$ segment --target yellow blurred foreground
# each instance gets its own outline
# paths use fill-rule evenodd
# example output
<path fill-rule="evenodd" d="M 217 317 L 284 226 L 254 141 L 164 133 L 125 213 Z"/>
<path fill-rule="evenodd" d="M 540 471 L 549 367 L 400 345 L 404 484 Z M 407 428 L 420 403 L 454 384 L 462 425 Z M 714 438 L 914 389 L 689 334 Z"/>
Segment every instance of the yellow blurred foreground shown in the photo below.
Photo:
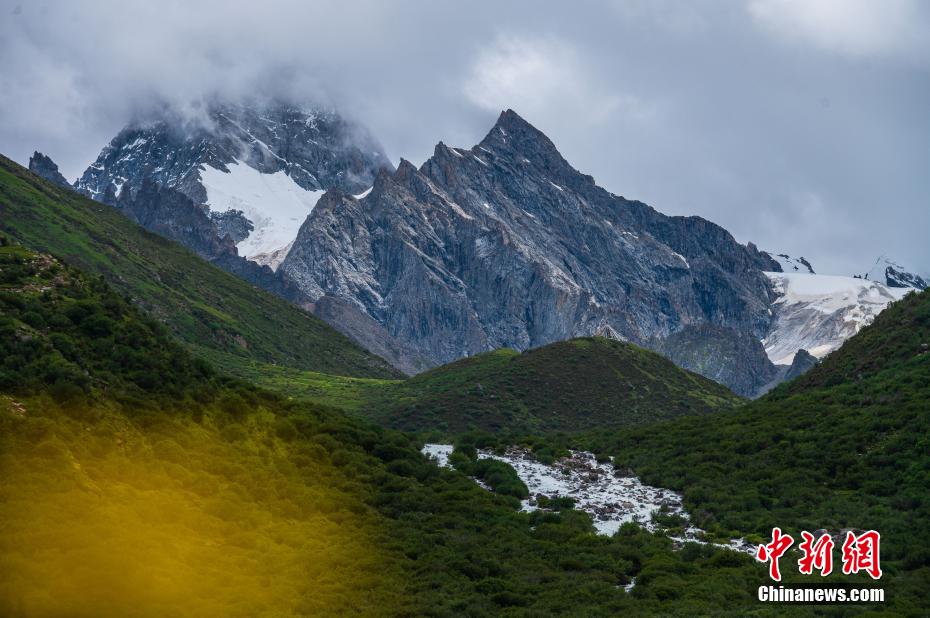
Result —
<path fill-rule="evenodd" d="M 397 599 L 378 548 L 377 525 L 360 498 L 364 485 L 351 479 L 364 473 L 351 463 L 335 466 L 330 458 L 331 436 L 298 440 L 268 411 L 259 411 L 238 422 L 153 417 L 141 423 L 109 410 L 37 412 L 46 406 L 0 398 L 0 605 L 1 615 L 142 615 L 167 616 L 340 614 L 349 612 L 388 613 Z"/>

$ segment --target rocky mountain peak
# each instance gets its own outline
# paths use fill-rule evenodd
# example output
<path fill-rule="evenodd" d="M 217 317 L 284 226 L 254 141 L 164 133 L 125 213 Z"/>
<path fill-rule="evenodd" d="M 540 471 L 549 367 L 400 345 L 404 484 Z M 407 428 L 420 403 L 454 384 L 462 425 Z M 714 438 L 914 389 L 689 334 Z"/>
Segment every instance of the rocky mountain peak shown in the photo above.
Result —
<path fill-rule="evenodd" d="M 400 162 L 397 169 L 394 174 L 394 180 L 399 183 L 404 184 L 408 184 L 418 172 L 417 168 L 412 163 L 405 159 L 401 158 Z"/>
<path fill-rule="evenodd" d="M 201 116 L 194 120 L 170 109 L 133 121 L 110 142 L 76 184 L 79 191 L 99 199 L 109 186 L 115 186 L 117 195 L 124 183 L 138 187 L 143 177 L 152 176 L 160 185 L 180 190 L 199 204 L 210 200 L 202 175 L 209 167 L 228 174 L 236 165 L 244 165 L 264 174 L 283 173 L 300 188 L 310 191 L 338 188 L 350 193 L 357 193 L 370 187 L 379 168 L 393 169 L 380 144 L 362 127 L 331 110 L 277 101 L 259 103 L 213 102 L 206 105 Z"/>
<path fill-rule="evenodd" d="M 71 188 L 70 184 L 60 172 L 58 167 L 51 158 L 36 150 L 29 160 L 29 170 L 41 177 L 54 183 L 64 187 Z"/>
<path fill-rule="evenodd" d="M 767 252 L 762 252 L 762 254 L 771 259 L 773 264 L 769 271 L 774 272 L 809 274 L 816 274 L 810 262 L 802 256 L 798 257 L 789 255 L 785 253 Z"/>
<path fill-rule="evenodd" d="M 531 163 L 544 166 L 551 172 L 570 165 L 561 155 L 553 142 L 542 132 L 509 108 L 501 113 L 496 123 L 481 142 L 472 151 L 480 156 L 481 151 L 492 151 L 495 155 L 505 157 L 519 163 Z"/>
<path fill-rule="evenodd" d="M 726 230 L 700 218 L 668 217 L 643 204 L 608 193 L 565 161 L 549 138 L 511 110 L 504 111 L 484 140 L 472 149 L 455 148 L 440 142 L 419 170 L 403 160 L 394 175 L 379 174 L 370 193 L 361 200 L 349 199 L 335 207 L 317 206 L 302 225 L 294 244 L 280 267 L 316 304 L 337 298 L 329 317 L 336 323 L 345 311 L 362 312 L 367 318 L 342 316 L 366 327 L 354 335 L 371 349 L 377 341 L 365 338 L 389 336 L 436 364 L 502 346 L 521 350 L 568 338 L 600 333 L 642 344 L 660 340 L 688 324 L 711 323 L 732 329 L 757 342 L 769 329 L 770 286 L 760 267 L 771 263 L 754 249 L 738 244 Z"/>
<path fill-rule="evenodd" d="M 855 275 L 856 277 L 878 282 L 894 288 L 910 288 L 920 290 L 926 289 L 930 283 L 928 283 L 929 276 L 918 274 L 915 269 L 906 267 L 886 255 L 881 255 L 875 261 L 871 268 L 862 275 Z"/>
<path fill-rule="evenodd" d="M 519 142 L 534 141 L 545 143 L 553 149 L 555 149 L 554 145 L 545 134 L 523 118 L 512 109 L 508 109 L 501 112 L 495 124 L 489 132 L 487 137 L 494 137 L 498 136 L 502 138 L 509 137 Z"/>

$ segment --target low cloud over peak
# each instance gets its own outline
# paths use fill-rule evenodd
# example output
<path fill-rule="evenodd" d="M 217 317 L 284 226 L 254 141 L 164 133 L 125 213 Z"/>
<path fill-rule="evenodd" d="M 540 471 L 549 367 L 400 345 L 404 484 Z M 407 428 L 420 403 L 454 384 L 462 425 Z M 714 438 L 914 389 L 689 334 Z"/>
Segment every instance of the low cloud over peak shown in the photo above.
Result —
<path fill-rule="evenodd" d="M 823 272 L 859 272 L 863 257 L 895 250 L 897 259 L 930 270 L 928 193 L 930 109 L 928 10 L 920 1 L 762 0 L 676 3 L 623 0 L 598 5 L 530 2 L 450 4 L 421 1 L 398 5 L 373 0 L 251 3 L 115 0 L 93 2 L 0 0 L 0 151 L 24 163 L 35 148 L 51 155 L 72 180 L 127 122 L 155 106 L 168 105 L 195 113 L 199 102 L 215 97 L 275 96 L 333 106 L 370 127 L 393 160 L 424 161 L 438 141 L 466 147 L 480 140 L 502 109 L 512 108 L 548 135 L 571 163 L 616 193 L 643 200 L 670 214 L 698 214 L 726 226 L 740 240 L 815 259 Z"/>

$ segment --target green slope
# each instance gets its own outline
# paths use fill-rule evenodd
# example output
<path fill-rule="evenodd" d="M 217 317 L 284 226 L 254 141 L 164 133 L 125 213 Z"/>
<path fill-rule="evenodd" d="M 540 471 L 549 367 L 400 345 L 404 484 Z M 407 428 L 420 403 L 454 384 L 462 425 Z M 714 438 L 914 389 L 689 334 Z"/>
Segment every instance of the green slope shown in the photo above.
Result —
<path fill-rule="evenodd" d="M 0 509 L 0 615 L 229 615 L 655 615 L 742 614 L 754 604 L 752 586 L 762 582 L 765 572 L 748 557 L 709 547 L 672 551 L 672 541 L 629 525 L 613 538 L 596 536 L 589 516 L 574 511 L 521 513 L 514 498 L 486 491 L 458 472 L 440 469 L 422 457 L 408 436 L 354 420 L 330 408 L 289 401 L 217 374 L 98 278 L 85 276 L 56 259 L 17 247 L 0 246 Z M 622 588 L 634 575 L 639 579 L 632 595 Z"/>
<path fill-rule="evenodd" d="M 647 482 L 681 490 L 692 513 L 698 514 L 698 525 L 713 531 L 768 534 L 774 525 L 793 531 L 842 528 L 877 529 L 882 535 L 882 556 L 903 610 L 916 600 L 907 596 L 930 585 L 930 291 L 910 295 L 889 307 L 871 324 L 807 374 L 736 411 L 720 413 L 711 420 L 686 418 L 591 440 L 588 446 L 616 454 L 619 465 L 631 465 Z"/>
<path fill-rule="evenodd" d="M 330 374 L 377 378 L 396 377 L 400 374 L 379 358 L 367 352 L 317 318 L 208 263 L 181 246 L 144 230 L 110 207 L 95 202 L 40 179 L 12 161 L 0 156 L 0 229 L 29 248 L 51 253 L 88 272 L 104 276 L 117 290 L 131 298 L 195 350 L 200 349 L 224 355 L 228 370 L 252 362 L 273 363 Z"/>
<path fill-rule="evenodd" d="M 521 353 L 507 349 L 476 355 L 423 373 L 402 382 L 385 384 L 377 391 L 369 394 L 368 413 L 388 425 L 409 430 L 437 430 L 449 433 L 477 430 L 534 433 L 556 431 L 577 432 L 598 428 L 610 428 L 692 414 L 705 414 L 737 405 L 743 400 L 724 387 L 698 375 L 681 369 L 657 354 L 633 345 L 599 337 L 589 337 L 555 343 Z"/>

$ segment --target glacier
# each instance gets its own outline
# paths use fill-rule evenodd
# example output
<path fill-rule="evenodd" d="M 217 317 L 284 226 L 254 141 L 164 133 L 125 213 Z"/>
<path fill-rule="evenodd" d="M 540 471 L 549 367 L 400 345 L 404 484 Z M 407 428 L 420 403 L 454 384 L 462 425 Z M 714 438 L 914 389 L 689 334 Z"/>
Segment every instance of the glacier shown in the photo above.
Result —
<path fill-rule="evenodd" d="M 878 282 L 853 277 L 796 273 L 766 272 L 773 285 L 777 297 L 773 305 L 774 325 L 762 343 L 769 358 L 777 365 L 790 365 L 798 349 L 804 349 L 819 359 L 841 346 L 844 341 L 872 322 L 878 314 L 891 302 L 901 298 L 912 290 L 903 288 L 892 288 Z"/>
<path fill-rule="evenodd" d="M 246 164 L 237 161 L 228 165 L 229 173 L 205 164 L 201 174 L 201 181 L 207 193 L 207 205 L 213 212 L 224 212 L 230 210 L 240 210 L 255 226 L 249 236 L 237 244 L 239 255 L 248 258 L 263 255 L 273 256 L 294 241 L 301 226 L 325 191 L 307 190 L 301 187 L 283 170 L 272 173 L 264 173 Z M 280 262 L 284 256 L 280 256 L 276 261 Z"/>

